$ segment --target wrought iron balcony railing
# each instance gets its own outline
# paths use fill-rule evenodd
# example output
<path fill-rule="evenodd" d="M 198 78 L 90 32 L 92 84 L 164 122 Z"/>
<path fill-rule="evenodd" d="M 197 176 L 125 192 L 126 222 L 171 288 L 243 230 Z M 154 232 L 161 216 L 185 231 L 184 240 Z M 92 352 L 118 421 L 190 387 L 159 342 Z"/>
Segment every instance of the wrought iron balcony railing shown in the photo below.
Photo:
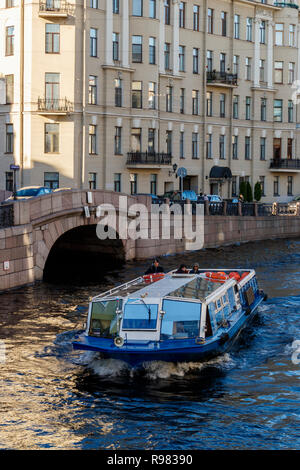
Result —
<path fill-rule="evenodd" d="M 38 111 L 45 112 L 53 113 L 57 112 L 62 113 L 68 113 L 73 111 L 73 104 L 68 100 L 66 98 L 62 99 L 54 99 L 42 98 L 38 98 Z"/>
<path fill-rule="evenodd" d="M 300 170 L 300 159 L 272 159 L 270 162 L 270 169 L 289 169 L 293 170 L 298 169 Z"/>
<path fill-rule="evenodd" d="M 58 13 L 67 14 L 69 13 L 70 5 L 68 2 L 60 0 L 40 0 L 39 5 L 39 12 L 42 13 Z"/>
<path fill-rule="evenodd" d="M 207 71 L 206 73 L 206 77 L 207 83 L 223 83 L 223 84 L 236 86 L 237 84 L 237 74 L 230 73 L 226 72 L 211 71 Z"/>
<path fill-rule="evenodd" d="M 281 8 L 287 7 L 297 9 L 300 7 L 298 5 L 294 3 L 284 2 L 274 2 L 274 6 L 279 7 L 283 7 Z"/>
<path fill-rule="evenodd" d="M 153 164 L 158 165 L 171 165 L 172 160 L 172 156 L 171 155 L 167 153 L 147 152 L 128 152 L 127 155 L 127 165 L 132 164 L 144 164 L 149 165 Z"/>

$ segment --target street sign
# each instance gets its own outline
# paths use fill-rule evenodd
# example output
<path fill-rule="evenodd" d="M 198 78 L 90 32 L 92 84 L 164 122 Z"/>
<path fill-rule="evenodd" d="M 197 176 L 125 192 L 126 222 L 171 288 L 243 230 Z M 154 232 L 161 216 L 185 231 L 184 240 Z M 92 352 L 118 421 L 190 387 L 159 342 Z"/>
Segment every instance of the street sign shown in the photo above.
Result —
<path fill-rule="evenodd" d="M 18 165 L 11 164 L 10 167 L 11 170 L 19 170 L 20 168 L 20 166 Z"/>
<path fill-rule="evenodd" d="M 178 168 L 177 172 L 177 176 L 181 178 L 182 178 L 186 177 L 187 173 L 187 172 L 186 168 L 182 167 L 181 167 L 179 168 Z"/>

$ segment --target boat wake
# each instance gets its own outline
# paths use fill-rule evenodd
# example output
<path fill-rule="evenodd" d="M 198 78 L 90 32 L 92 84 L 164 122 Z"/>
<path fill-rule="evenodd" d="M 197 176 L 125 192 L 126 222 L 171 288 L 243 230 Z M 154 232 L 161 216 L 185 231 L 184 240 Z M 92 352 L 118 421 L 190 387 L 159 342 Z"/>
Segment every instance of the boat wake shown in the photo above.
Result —
<path fill-rule="evenodd" d="M 203 362 L 190 362 L 174 363 L 159 361 L 145 362 L 142 367 L 134 368 L 121 360 L 100 358 L 97 353 L 88 352 L 81 355 L 80 363 L 83 364 L 93 371 L 93 373 L 101 377 L 117 377 L 128 376 L 133 378 L 141 375 L 150 380 L 167 379 L 173 377 L 183 377 L 191 373 L 197 373 L 209 367 L 231 368 L 233 365 L 233 361 L 229 354 L 227 353 L 214 359 Z"/>

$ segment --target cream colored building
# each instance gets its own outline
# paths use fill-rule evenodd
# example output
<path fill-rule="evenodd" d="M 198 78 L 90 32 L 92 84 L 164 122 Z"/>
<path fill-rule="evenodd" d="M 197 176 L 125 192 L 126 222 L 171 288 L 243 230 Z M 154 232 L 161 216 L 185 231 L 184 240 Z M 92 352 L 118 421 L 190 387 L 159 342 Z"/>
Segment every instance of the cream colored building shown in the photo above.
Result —
<path fill-rule="evenodd" d="M 11 183 L 10 163 L 20 164 L 19 185 L 47 185 L 53 187 L 103 188 L 117 191 L 162 194 L 166 191 L 180 188 L 174 169 L 184 167 L 187 171 L 183 186 L 197 192 L 218 193 L 225 198 L 237 194 L 241 180 L 249 180 L 252 186 L 259 180 L 263 184 L 265 201 L 289 199 L 300 191 L 299 131 L 297 127 L 297 90 L 291 86 L 300 76 L 300 28 L 298 4 L 239 0 L 118 0 L 93 0 L 66 2 L 59 0 L 0 0 L 0 189 L 8 188 Z"/>

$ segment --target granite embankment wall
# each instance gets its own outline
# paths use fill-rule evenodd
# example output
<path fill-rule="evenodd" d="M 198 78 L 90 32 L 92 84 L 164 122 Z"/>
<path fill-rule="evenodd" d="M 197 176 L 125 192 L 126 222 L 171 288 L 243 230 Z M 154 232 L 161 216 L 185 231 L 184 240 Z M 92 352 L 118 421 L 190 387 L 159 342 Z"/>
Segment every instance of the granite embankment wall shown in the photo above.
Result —
<path fill-rule="evenodd" d="M 87 219 L 86 214 L 82 215 L 83 210 L 70 205 L 70 210 L 59 211 L 56 215 L 52 213 L 51 221 L 45 216 L 36 221 L 6 228 L 0 230 L 0 292 L 33 283 L 42 279 L 43 268 L 48 255 L 55 241 L 63 234 L 80 225 L 95 224 L 96 220 L 93 214 Z M 214 216 L 204 216 L 204 248 L 211 248 L 245 242 L 281 238 L 290 238 L 300 236 L 300 216 L 263 216 L 258 217 L 252 216 Z M 180 253 L 186 249 L 186 240 L 182 239 L 174 240 L 165 240 L 160 238 L 155 240 L 150 239 L 142 240 L 143 239 L 123 241 L 124 259 L 147 259 L 151 257 Z M 25 217 L 20 205 L 19 222 Z M 81 198 L 77 194 L 76 199 L 82 204 Z"/>

